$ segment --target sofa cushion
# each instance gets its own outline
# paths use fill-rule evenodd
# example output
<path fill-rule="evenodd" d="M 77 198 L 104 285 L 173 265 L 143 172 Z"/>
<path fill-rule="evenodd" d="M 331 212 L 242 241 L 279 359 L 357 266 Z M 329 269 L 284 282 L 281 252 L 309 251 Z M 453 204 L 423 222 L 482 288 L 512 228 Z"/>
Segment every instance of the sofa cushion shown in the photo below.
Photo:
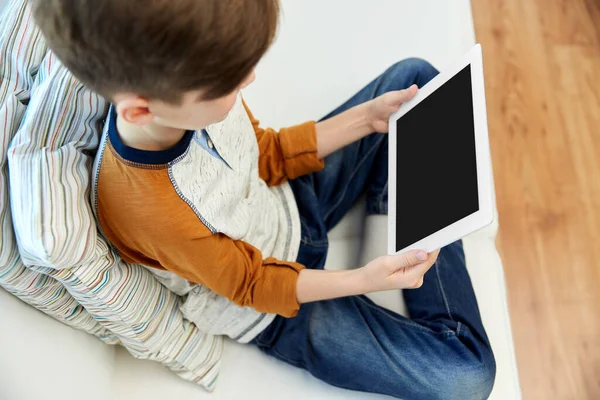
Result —
<path fill-rule="evenodd" d="M 0 355 L 0 398 L 8 400 L 29 400 L 36 399 L 59 400 L 105 400 L 112 399 L 115 369 L 115 346 L 110 346 L 83 332 L 61 324 L 22 302 L 0 288 Z"/>
<path fill-rule="evenodd" d="M 182 377 L 213 390 L 218 372 L 223 339 L 199 331 L 196 326 L 184 319 L 180 309 L 181 299 L 167 290 L 143 267 L 124 263 L 98 232 L 89 199 L 91 168 L 108 105 L 105 100 L 85 87 L 73 77 L 51 52 L 45 51 L 35 78 L 27 111 L 10 145 L 8 156 L 13 224 L 22 261 L 28 266 L 27 275 L 34 271 L 59 281 L 64 289 L 53 280 L 42 281 L 54 284 L 42 293 L 48 300 L 52 294 L 63 296 L 68 292 L 87 312 L 77 305 L 82 315 L 89 315 L 121 342 L 134 357 L 161 362 Z M 6 15 L 9 24 L 15 15 L 28 26 L 26 34 L 19 38 L 20 47 L 25 49 L 41 40 L 23 0 L 13 0 L 12 7 L 21 9 L 21 13 Z M 11 55 L 20 53 L 18 48 L 10 51 Z"/>
<path fill-rule="evenodd" d="M 6 158 L 9 144 L 21 124 L 32 91 L 35 91 L 35 85 L 38 69 L 46 52 L 46 45 L 38 30 L 31 22 L 31 16 L 24 1 L 14 1 L 4 11 L 0 19 L 0 127 L 0 177 L 0 286 L 27 303 L 37 308 L 52 317 L 66 324 L 94 335 L 109 343 L 116 343 L 116 336 L 104 328 L 85 311 L 56 279 L 44 274 L 26 268 L 21 261 L 14 236 L 9 202 L 8 169 Z"/>

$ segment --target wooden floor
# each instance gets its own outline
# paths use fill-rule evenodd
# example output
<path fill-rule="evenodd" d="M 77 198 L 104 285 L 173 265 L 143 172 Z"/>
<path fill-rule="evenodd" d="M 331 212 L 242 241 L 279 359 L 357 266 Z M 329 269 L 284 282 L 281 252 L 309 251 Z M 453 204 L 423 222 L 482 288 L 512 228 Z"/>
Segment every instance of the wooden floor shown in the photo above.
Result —
<path fill-rule="evenodd" d="M 500 223 L 500 232 L 497 243 L 505 266 L 513 330 L 524 399 L 600 399 L 600 0 L 472 0 L 477 40 L 483 45 L 490 130 Z"/>

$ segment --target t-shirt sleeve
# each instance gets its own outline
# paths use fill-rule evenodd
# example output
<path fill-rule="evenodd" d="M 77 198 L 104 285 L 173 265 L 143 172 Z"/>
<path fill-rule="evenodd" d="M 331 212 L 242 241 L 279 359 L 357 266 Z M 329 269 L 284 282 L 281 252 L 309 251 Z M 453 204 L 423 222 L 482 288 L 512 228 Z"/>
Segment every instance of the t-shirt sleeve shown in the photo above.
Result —
<path fill-rule="evenodd" d="M 255 131 L 259 148 L 259 173 L 261 178 L 270 186 L 278 185 L 290 179 L 321 170 L 324 165 L 323 160 L 319 159 L 317 155 L 316 122 L 309 121 L 299 125 L 280 129 L 278 132 L 270 128 L 261 128 L 259 122 L 253 115 L 244 101 L 244 106 Z"/>
<path fill-rule="evenodd" d="M 235 241 L 222 234 L 193 236 L 188 228 L 183 231 L 180 226 L 169 232 L 162 232 L 178 237 L 177 241 L 169 246 L 159 246 L 154 249 L 152 258 L 162 267 L 190 281 L 201 284 L 241 306 L 249 306 L 261 312 L 274 313 L 287 317 L 295 316 L 300 307 L 296 297 L 296 284 L 299 272 L 304 267 L 297 263 L 280 261 L 273 258 L 263 259 L 260 250 L 242 241 Z"/>
<path fill-rule="evenodd" d="M 225 235 L 212 232 L 201 220 L 192 208 L 181 199 L 172 186 L 166 170 L 151 170 L 132 168 L 125 172 L 123 166 L 114 159 L 111 151 L 106 149 L 98 182 L 98 219 L 104 233 L 125 261 L 170 271 L 190 281 L 203 285 L 241 306 L 249 306 L 261 312 L 274 313 L 287 317 L 295 316 L 300 307 L 296 297 L 296 285 L 299 272 L 305 267 L 298 263 L 282 261 L 272 258 L 263 259 L 261 251 L 246 242 L 232 239 Z M 130 196 L 131 192 L 137 193 L 136 197 Z"/>

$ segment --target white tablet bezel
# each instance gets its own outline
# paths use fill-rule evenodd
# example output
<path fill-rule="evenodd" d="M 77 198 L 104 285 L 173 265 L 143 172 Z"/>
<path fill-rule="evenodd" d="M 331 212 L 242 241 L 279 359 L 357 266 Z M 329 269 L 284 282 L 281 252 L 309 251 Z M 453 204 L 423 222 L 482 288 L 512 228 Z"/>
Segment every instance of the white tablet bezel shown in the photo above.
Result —
<path fill-rule="evenodd" d="M 432 252 L 490 224 L 494 218 L 493 180 L 491 163 L 485 98 L 484 77 L 481 45 L 477 44 L 469 51 L 465 57 L 450 68 L 442 72 L 422 88 L 413 99 L 403 104 L 398 111 L 391 116 L 389 122 L 389 178 L 388 201 L 388 254 L 402 253 L 417 249 Z M 459 72 L 463 70 L 467 65 L 471 65 L 471 73 L 472 83 L 477 173 L 479 204 L 480 210 L 400 250 L 396 251 L 396 167 L 397 130 L 396 125 L 397 120 L 403 116 Z"/>

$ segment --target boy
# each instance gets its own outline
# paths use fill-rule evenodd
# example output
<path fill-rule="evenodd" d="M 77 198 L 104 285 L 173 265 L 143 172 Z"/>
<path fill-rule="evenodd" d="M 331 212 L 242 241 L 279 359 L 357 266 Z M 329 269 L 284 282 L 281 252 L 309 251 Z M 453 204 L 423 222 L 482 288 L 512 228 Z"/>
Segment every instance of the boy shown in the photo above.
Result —
<path fill-rule="evenodd" d="M 493 385 L 495 365 L 466 269 L 460 241 L 432 255 L 417 251 L 403 255 L 382 257 L 355 271 L 323 271 L 327 250 L 327 233 L 366 190 L 368 213 L 385 215 L 387 208 L 387 118 L 438 72 L 419 59 L 400 62 L 319 123 L 309 122 L 276 132 L 260 128 L 238 92 L 254 80 L 253 70 L 275 36 L 279 9 L 277 0 L 179 0 L 174 2 L 129 0 L 38 0 L 33 2 L 36 19 L 56 55 L 81 81 L 113 102 L 98 157 L 97 215 L 102 230 L 126 261 L 150 267 L 170 289 L 186 297 L 183 314 L 206 332 L 227 335 L 241 342 L 251 342 L 267 353 L 306 370 L 335 386 L 408 398 L 486 398 Z M 363 294 L 380 290 L 421 288 L 404 292 L 411 320 L 372 304 Z"/>

